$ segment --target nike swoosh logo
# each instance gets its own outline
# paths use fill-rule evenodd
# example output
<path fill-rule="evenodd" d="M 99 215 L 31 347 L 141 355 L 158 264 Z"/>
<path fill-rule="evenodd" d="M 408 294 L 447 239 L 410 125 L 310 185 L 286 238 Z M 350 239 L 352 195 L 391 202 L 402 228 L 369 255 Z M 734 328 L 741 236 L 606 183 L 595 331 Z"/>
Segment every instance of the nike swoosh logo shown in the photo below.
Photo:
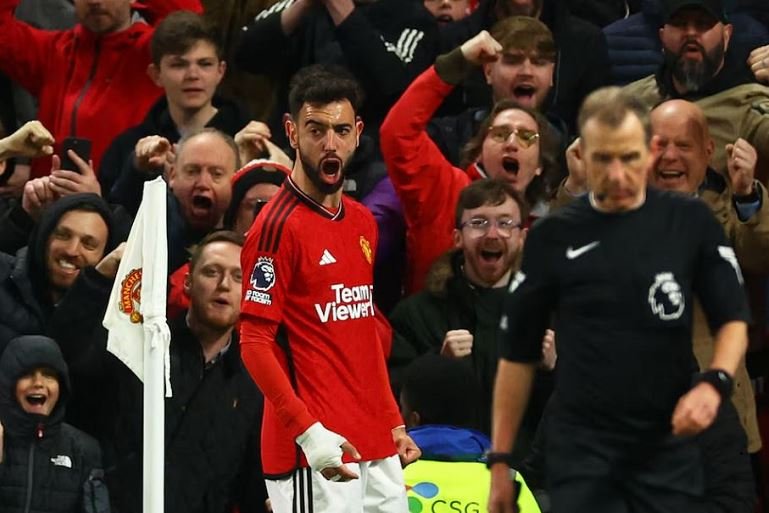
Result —
<path fill-rule="evenodd" d="M 579 247 L 575 249 L 571 247 L 567 248 L 566 255 L 566 259 L 572 260 L 577 258 L 593 249 L 599 245 L 601 241 L 595 241 L 586 245 Z"/>

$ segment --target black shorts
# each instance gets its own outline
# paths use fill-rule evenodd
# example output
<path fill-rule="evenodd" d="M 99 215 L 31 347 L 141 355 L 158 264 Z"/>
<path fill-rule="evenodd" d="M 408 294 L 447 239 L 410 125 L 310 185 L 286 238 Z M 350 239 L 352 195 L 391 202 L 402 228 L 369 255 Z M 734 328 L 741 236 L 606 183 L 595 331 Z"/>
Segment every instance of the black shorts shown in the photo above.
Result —
<path fill-rule="evenodd" d="M 693 439 L 664 435 L 639 438 L 636 434 L 619 431 L 603 431 L 564 419 L 555 412 L 547 426 L 546 443 L 547 478 L 553 513 L 693 513 L 699 511 L 704 488 L 704 480 L 701 450 Z"/>

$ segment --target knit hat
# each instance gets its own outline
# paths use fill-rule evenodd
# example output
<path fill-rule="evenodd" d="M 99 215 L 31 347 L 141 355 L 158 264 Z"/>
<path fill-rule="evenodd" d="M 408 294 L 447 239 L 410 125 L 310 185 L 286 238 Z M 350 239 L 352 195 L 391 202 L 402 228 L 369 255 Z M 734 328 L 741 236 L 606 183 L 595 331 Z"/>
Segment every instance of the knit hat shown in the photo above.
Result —
<path fill-rule="evenodd" d="M 232 196 L 230 204 L 224 215 L 223 223 L 226 228 L 231 228 L 235 220 L 241 202 L 250 188 L 257 184 L 264 183 L 272 184 L 280 187 L 283 183 L 285 179 L 291 172 L 289 168 L 277 162 L 265 159 L 256 159 L 249 162 L 234 174 L 231 180 L 232 186 Z"/>

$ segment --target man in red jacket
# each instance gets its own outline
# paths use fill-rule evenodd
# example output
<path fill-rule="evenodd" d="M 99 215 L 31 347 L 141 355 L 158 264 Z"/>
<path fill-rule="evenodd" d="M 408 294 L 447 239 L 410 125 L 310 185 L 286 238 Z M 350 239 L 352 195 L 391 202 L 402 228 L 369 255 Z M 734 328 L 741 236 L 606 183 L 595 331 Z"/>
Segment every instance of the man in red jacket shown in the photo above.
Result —
<path fill-rule="evenodd" d="M 52 132 L 58 144 L 66 137 L 73 136 L 91 139 L 93 168 L 98 169 L 101 156 L 114 137 L 129 127 L 138 124 L 162 91 L 147 75 L 146 69 L 150 62 L 149 46 L 154 24 L 171 12 L 181 9 L 202 11 L 199 0 L 148 0 L 143 16 L 152 24 L 132 21 L 131 0 L 74 0 L 78 23 L 74 28 L 63 31 L 42 31 L 15 19 L 14 11 L 20 0 L 0 0 L 0 31 L 3 35 L 3 43 L 0 47 L 0 70 L 31 92 L 39 101 L 38 119 Z M 51 168 L 49 157 L 32 161 L 31 177 L 47 176 Z"/>

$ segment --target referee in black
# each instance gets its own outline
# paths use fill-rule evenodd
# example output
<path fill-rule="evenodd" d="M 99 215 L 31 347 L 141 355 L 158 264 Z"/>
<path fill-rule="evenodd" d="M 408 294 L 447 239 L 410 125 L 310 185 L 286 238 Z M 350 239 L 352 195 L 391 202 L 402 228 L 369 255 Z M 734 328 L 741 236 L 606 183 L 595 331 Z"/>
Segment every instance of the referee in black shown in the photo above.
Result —
<path fill-rule="evenodd" d="M 647 172 L 658 155 L 656 140 L 651 140 L 644 108 L 614 87 L 594 91 L 584 102 L 578 121 L 581 134 L 580 154 L 585 166 L 590 193 L 536 223 L 527 236 L 521 270 L 513 279 L 500 328 L 501 355 L 494 395 L 489 512 L 514 512 L 509 471 L 511 452 L 541 354 L 541 338 L 554 317 L 559 353 L 552 417 L 547 428 L 545 458 L 553 513 L 694 513 L 703 490 L 702 460 L 693 438 L 712 424 L 721 402 L 731 396 L 732 376 L 746 349 L 748 312 L 739 266 L 719 224 L 703 201 L 647 188 Z M 692 308 L 695 296 L 700 299 L 714 334 L 715 352 L 709 369 L 698 375 L 691 342 Z"/>

